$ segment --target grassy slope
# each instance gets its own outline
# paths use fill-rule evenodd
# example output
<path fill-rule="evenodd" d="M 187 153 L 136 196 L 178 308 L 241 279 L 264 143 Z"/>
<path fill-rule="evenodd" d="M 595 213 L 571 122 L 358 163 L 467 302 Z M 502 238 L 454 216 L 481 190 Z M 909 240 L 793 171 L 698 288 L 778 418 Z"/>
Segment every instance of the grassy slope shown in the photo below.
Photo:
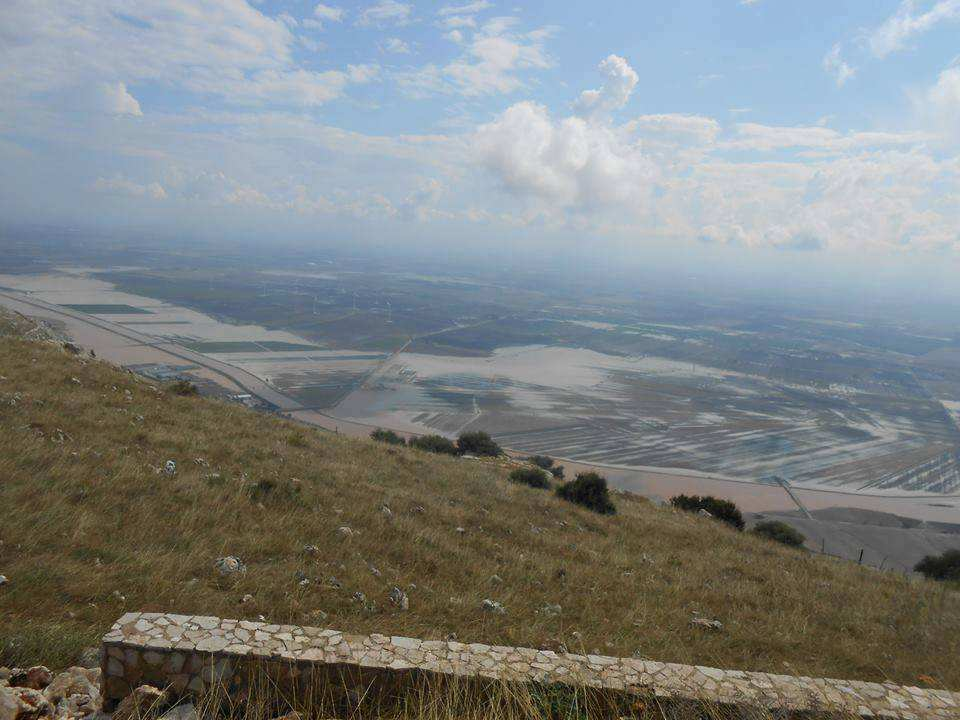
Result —
<path fill-rule="evenodd" d="M 108 365 L 70 356 L 54 344 L 27 342 L 9 334 L 0 341 L 0 571 L 11 579 L 0 591 L 0 665 L 38 661 L 63 666 L 126 609 L 172 611 L 326 625 L 344 630 L 442 638 L 454 632 L 460 640 L 535 646 L 560 638 L 573 650 L 767 671 L 916 682 L 923 674 L 948 687 L 960 687 L 960 594 L 937 585 L 811 557 L 729 529 L 715 522 L 619 495 L 619 515 L 603 518 L 560 501 L 549 493 L 510 484 L 502 466 L 439 457 L 316 432 L 286 421 L 203 399 L 175 397 Z M 243 489 L 251 481 L 302 479 L 300 498 L 274 497 L 258 505 Z M 250 570 L 237 581 L 222 579 L 211 566 L 224 553 L 241 556 Z M 391 587 L 412 585 L 409 612 L 400 612 L 387 601 Z M 693 610 L 723 621 L 724 630 L 711 633 L 688 625 Z M 478 609 L 485 596 L 503 602 L 508 613 L 494 616 Z M 153 470 L 172 457 L 180 467 L 175 478 Z M 537 612 L 548 602 L 563 605 L 559 618 Z M 358 533 L 345 540 L 336 531 L 345 524 Z M 299 587 L 297 570 L 318 581 Z M 303 553 L 305 543 L 319 546 L 315 558 Z M 367 607 L 351 598 L 358 589 L 367 597 Z M 329 577 L 338 577 L 343 589 L 330 588 Z M 392 520 L 380 511 L 382 503 L 393 509 Z"/>

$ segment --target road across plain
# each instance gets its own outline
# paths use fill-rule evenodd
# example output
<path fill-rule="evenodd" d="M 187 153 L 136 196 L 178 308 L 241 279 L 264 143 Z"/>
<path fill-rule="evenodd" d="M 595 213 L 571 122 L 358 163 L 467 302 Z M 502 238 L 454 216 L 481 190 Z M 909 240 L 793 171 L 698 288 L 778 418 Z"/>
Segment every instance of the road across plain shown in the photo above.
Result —
<path fill-rule="evenodd" d="M 42 301 L 27 294 L 0 291 L 0 304 L 19 313 L 64 325 L 66 334 L 83 347 L 92 348 L 102 358 L 120 365 L 143 363 L 190 364 L 198 367 L 192 372 L 215 382 L 231 392 L 248 393 L 270 404 L 291 419 L 349 436 L 366 437 L 375 426 L 333 416 L 306 406 L 244 369 L 199 353 L 172 342 L 161 340 L 100 318 Z M 588 471 L 603 472 L 615 487 L 648 496 L 667 497 L 679 493 L 713 494 L 729 498 L 745 510 L 757 512 L 803 509 L 803 504 L 816 508 L 842 506 L 879 510 L 924 520 L 954 522 L 960 517 L 960 496 L 888 496 L 791 487 L 789 492 L 782 486 L 714 476 L 709 474 L 672 468 L 637 468 L 583 463 L 563 458 L 569 474 Z M 516 458 L 522 453 L 510 452 Z"/>

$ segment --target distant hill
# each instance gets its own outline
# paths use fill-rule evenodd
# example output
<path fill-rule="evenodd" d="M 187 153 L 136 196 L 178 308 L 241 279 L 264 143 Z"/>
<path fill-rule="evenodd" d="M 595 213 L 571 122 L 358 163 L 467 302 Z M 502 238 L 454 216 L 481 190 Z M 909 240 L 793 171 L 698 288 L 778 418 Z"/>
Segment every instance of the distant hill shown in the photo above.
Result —
<path fill-rule="evenodd" d="M 508 482 L 509 462 L 446 458 L 362 440 L 351 440 L 221 402 L 189 396 L 63 348 L 59 343 L 23 339 L 40 335 L 29 320 L 5 318 L 0 325 L 0 571 L 9 581 L 0 587 L 0 665 L 67 665 L 126 609 L 171 611 L 332 626 L 344 630 L 530 646 L 565 646 L 577 651 L 784 673 L 960 686 L 960 594 L 943 586 L 824 559 L 785 548 L 699 516 L 661 508 L 636 497 L 616 494 L 617 515 L 601 516 L 563 501 L 550 492 Z M 224 575 L 214 568 L 218 557 L 237 556 L 247 571 Z M 694 616 L 720 620 L 721 631 L 690 624 Z M 404 609 L 390 598 L 394 586 L 403 589 L 410 607 Z M 484 611 L 485 598 L 502 604 L 505 613 Z"/>

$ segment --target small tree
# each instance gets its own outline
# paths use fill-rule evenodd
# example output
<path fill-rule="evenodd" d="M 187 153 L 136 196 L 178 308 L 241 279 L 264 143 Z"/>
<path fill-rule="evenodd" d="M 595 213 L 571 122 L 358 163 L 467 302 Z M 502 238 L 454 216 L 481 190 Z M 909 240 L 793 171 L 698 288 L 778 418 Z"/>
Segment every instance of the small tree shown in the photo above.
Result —
<path fill-rule="evenodd" d="M 457 447 L 451 440 L 440 435 L 426 435 L 411 439 L 408 443 L 410 447 L 429 452 L 440 454 L 455 455 L 459 454 Z"/>
<path fill-rule="evenodd" d="M 914 570 L 931 579 L 946 581 L 960 581 L 960 550 L 956 549 L 945 550 L 940 556 L 927 555 L 915 565 Z"/>
<path fill-rule="evenodd" d="M 783 544 L 794 547 L 801 547 L 806 539 L 804 535 L 788 524 L 784 522 L 775 520 L 761 522 L 754 526 L 753 532 L 759 535 Z"/>
<path fill-rule="evenodd" d="M 170 384 L 170 391 L 174 394 L 180 396 L 196 396 L 199 392 L 196 386 L 192 383 L 185 379 L 178 379 Z"/>
<path fill-rule="evenodd" d="M 705 510 L 718 519 L 729 524 L 739 530 L 743 530 L 745 524 L 741 512 L 733 502 L 723 499 L 716 498 L 712 496 L 686 495 L 681 494 L 670 499 L 673 506 L 686 511 L 695 512 Z"/>
<path fill-rule="evenodd" d="M 606 479 L 594 472 L 579 473 L 574 480 L 558 487 L 556 492 L 559 497 L 568 501 L 581 505 L 601 514 L 614 514 L 616 510 L 610 498 Z"/>
<path fill-rule="evenodd" d="M 527 462 L 528 462 L 549 472 L 554 465 L 554 461 L 551 457 L 543 455 L 534 455 L 527 458 Z"/>
<path fill-rule="evenodd" d="M 386 443 L 392 445 L 405 445 L 406 443 L 404 438 L 392 430 L 386 429 L 378 428 L 370 433 L 370 438 L 376 441 Z"/>
<path fill-rule="evenodd" d="M 565 474 L 563 466 L 559 465 L 555 465 L 550 468 L 550 472 L 555 479 L 559 480 L 563 480 Z"/>
<path fill-rule="evenodd" d="M 460 433 L 457 442 L 457 446 L 460 453 L 481 456 L 491 456 L 496 457 L 503 453 L 502 449 L 491 437 L 488 433 L 481 431 Z"/>
<path fill-rule="evenodd" d="M 551 486 L 547 475 L 542 469 L 533 467 L 521 467 L 513 470 L 509 475 L 509 479 L 514 482 L 528 485 L 535 488 L 547 489 Z"/>

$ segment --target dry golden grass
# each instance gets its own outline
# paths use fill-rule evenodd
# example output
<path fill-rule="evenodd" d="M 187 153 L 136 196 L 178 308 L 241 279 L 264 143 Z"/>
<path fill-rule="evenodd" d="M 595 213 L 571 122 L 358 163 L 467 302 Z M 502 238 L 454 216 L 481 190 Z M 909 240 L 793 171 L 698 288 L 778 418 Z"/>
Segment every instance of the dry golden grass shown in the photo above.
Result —
<path fill-rule="evenodd" d="M 0 338 L 0 568 L 10 582 L 0 589 L 0 663 L 65 665 L 126 610 L 167 611 L 318 625 L 354 631 L 538 647 L 558 640 L 579 651 L 743 669 L 960 687 L 960 594 L 941 585 L 818 558 L 728 528 L 716 522 L 617 494 L 618 515 L 606 518 L 558 500 L 552 493 L 506 482 L 507 468 L 338 437 L 231 405 L 175 395 L 108 365 L 70 355 L 52 343 L 29 342 L 11 335 Z M 220 577 L 212 566 L 217 557 L 230 554 L 243 558 L 249 570 L 236 580 Z M 694 612 L 723 621 L 723 630 L 712 632 L 689 625 Z M 411 607 L 404 613 L 387 600 L 394 585 L 407 589 Z M 252 500 L 249 486 L 270 479 L 281 489 Z M 506 615 L 483 613 L 479 604 L 486 597 L 504 603 Z M 170 458 L 179 464 L 175 477 L 156 472 Z M 554 602 L 563 608 L 557 617 L 539 611 Z M 352 527 L 353 537 L 340 537 L 340 526 Z M 294 478 L 299 493 L 284 494 Z"/>

